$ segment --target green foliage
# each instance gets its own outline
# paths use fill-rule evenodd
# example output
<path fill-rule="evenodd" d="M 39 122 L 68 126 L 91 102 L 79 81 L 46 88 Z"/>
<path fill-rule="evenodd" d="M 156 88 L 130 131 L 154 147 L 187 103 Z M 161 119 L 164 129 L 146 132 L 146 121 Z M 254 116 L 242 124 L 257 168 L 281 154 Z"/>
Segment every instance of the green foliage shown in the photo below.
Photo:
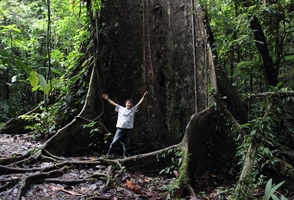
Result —
<path fill-rule="evenodd" d="M 43 91 L 45 93 L 43 94 L 49 95 L 50 86 L 42 75 L 37 73 L 36 71 L 31 71 L 29 75 L 29 80 L 32 87 L 33 91 L 35 91 L 39 89 Z"/>
<path fill-rule="evenodd" d="M 7 101 L 2 101 L 4 100 L 0 99 L 0 122 L 3 122 L 8 120 L 7 114 L 5 114 L 9 112 L 9 107 L 7 103 Z"/>
<path fill-rule="evenodd" d="M 167 185 L 167 189 L 170 193 L 170 194 L 169 198 L 166 199 L 172 199 L 171 196 L 172 198 L 175 194 L 175 193 L 180 187 L 177 181 L 174 179 L 175 180 L 171 180 L 171 183 Z"/>
<path fill-rule="evenodd" d="M 275 140 L 274 140 L 276 137 L 274 132 L 273 131 L 276 127 L 276 122 L 278 121 L 275 121 L 273 116 L 269 116 L 262 118 L 260 117 L 252 120 L 245 124 L 240 125 L 245 131 L 249 133 L 249 134 L 244 136 L 240 135 L 235 139 L 240 139 L 239 143 L 240 145 L 238 148 L 238 155 L 242 157 L 242 159 L 243 159 L 247 151 L 250 144 L 253 140 L 258 143 L 260 147 L 258 153 L 258 157 L 262 160 L 259 160 L 258 163 L 262 163 L 271 161 L 273 157 L 272 151 L 269 150 L 269 147 L 271 147 L 275 146 Z"/>
<path fill-rule="evenodd" d="M 44 111 L 40 113 L 34 113 L 22 115 L 20 117 L 25 120 L 31 123 L 31 125 L 27 125 L 25 128 L 31 131 L 30 132 L 30 133 L 37 137 L 44 138 L 48 135 L 55 131 L 56 127 L 55 116 L 53 115 L 54 111 L 50 110 L 48 112 L 43 108 L 40 109 Z"/>
<path fill-rule="evenodd" d="M 291 124 L 293 123 L 294 119 L 292 112 L 293 108 L 293 97 L 287 96 L 280 96 L 277 98 L 274 96 L 268 95 L 258 101 L 254 101 L 253 107 L 255 108 L 251 114 L 252 119 L 247 123 L 241 125 L 241 127 L 247 134 L 243 135 L 240 133 L 237 135 L 236 140 L 239 146 L 237 152 L 237 156 L 241 158 L 239 164 L 243 165 L 244 159 L 248 151 L 249 145 L 252 143 L 256 144 L 258 148 L 256 157 L 254 159 L 254 163 L 249 175 L 247 176 L 245 181 L 240 186 L 241 190 L 239 195 L 244 195 L 248 197 L 248 192 L 254 189 L 263 184 L 264 177 L 262 174 L 265 169 L 270 169 L 278 174 L 287 174 L 281 171 L 278 164 L 284 159 L 283 152 L 280 145 L 287 145 L 289 142 L 289 138 L 293 137 L 293 128 Z M 269 88 L 274 92 L 281 93 L 290 89 L 286 88 L 282 88 L 283 83 L 278 83 L 276 87 Z M 268 184 L 271 185 L 270 181 Z"/>
<path fill-rule="evenodd" d="M 102 3 L 101 0 L 96 0 L 92 1 L 92 10 L 95 11 L 99 11 L 101 8 Z"/>
<path fill-rule="evenodd" d="M 247 152 L 249 145 L 254 141 L 259 146 L 257 155 L 251 175 L 245 185 L 251 185 L 255 186 L 255 178 L 261 173 L 264 168 L 270 168 L 277 171 L 276 165 L 282 157 L 282 153 L 280 149 L 280 145 L 290 143 L 286 140 L 293 135 L 293 115 L 291 111 L 293 108 L 292 97 L 286 97 L 278 96 L 273 103 L 274 104 L 268 116 L 263 117 L 269 103 L 270 96 L 266 96 L 258 98 L 250 98 L 251 94 L 268 91 L 269 90 L 274 92 L 291 91 L 294 86 L 290 77 L 293 77 L 293 62 L 292 55 L 287 52 L 293 52 L 293 32 L 286 29 L 292 29 L 294 21 L 290 20 L 294 13 L 287 8 L 293 7 L 289 1 L 282 1 L 268 2 L 262 5 L 259 1 L 253 2 L 251 6 L 246 7 L 236 1 L 224 0 L 207 0 L 202 3 L 205 7 L 209 17 L 209 21 L 213 32 L 216 44 L 215 49 L 218 55 L 219 65 L 229 76 L 233 84 L 239 92 L 243 93 L 248 102 L 250 114 L 248 123 L 241 126 L 247 134 L 245 135 L 239 134 L 235 137 L 239 145 L 237 156 L 241 157 L 241 165 Z M 252 31 L 248 28 L 253 16 L 257 16 L 263 29 L 269 48 L 269 53 L 275 64 L 276 69 L 280 69 L 280 74 L 279 78 L 284 84 L 279 83 L 276 87 L 267 87 L 264 75 L 263 62 L 257 52 L 255 45 L 256 42 L 262 43 L 253 39 Z"/>
<path fill-rule="evenodd" d="M 291 52 L 293 52 L 293 31 L 287 31 L 293 29 L 293 20 L 291 20 L 294 14 L 293 9 L 293 3 L 287 0 L 275 1 L 267 1 L 265 4 L 260 1 L 250 1 L 251 6 L 246 7 L 241 1 L 223 0 L 201 0 L 200 2 L 204 7 L 209 25 L 212 31 L 214 40 L 214 49 L 217 54 L 218 67 L 224 71 L 230 79 L 232 83 L 237 89 L 241 93 L 251 92 L 255 93 L 267 90 L 267 85 L 264 73 L 263 62 L 256 47 L 256 42 L 262 43 L 254 40 L 253 32 L 250 28 L 250 22 L 253 16 L 257 16 L 261 24 L 268 46 L 270 56 L 275 64 L 275 68 L 279 70 L 279 78 L 287 87 L 294 88 L 292 78 L 294 73 L 293 68 L 293 57 Z"/>
<path fill-rule="evenodd" d="M 38 1 L 21 1 L 5 0 L 0 2 L 0 64 L 0 96 L 2 100 L 0 107 L 1 112 L 0 121 L 5 120 L 20 115 L 34 107 L 43 99 L 43 94 L 49 95 L 49 90 L 53 93 L 49 98 L 57 103 L 55 107 L 65 112 L 59 114 L 59 117 L 63 117 L 70 116 L 78 106 L 73 106 L 73 108 L 66 108 L 74 98 L 76 91 L 70 91 L 78 84 L 82 84 L 81 76 L 86 70 L 83 65 L 80 72 L 76 70 L 73 75 L 73 69 L 83 54 L 81 51 L 81 46 L 89 41 L 90 35 L 88 28 L 88 18 L 86 10 L 86 3 L 82 1 L 65 1 L 51 0 L 51 35 L 50 39 L 51 49 L 50 61 L 52 74 L 50 80 L 46 80 L 48 59 L 46 45 L 47 33 L 47 14 L 48 12 L 46 2 Z M 83 89 L 79 86 L 79 94 L 84 93 Z M 93 5 L 99 6 L 100 1 L 95 1 Z"/>
<path fill-rule="evenodd" d="M 165 174 L 169 175 L 173 173 L 178 178 L 172 178 L 172 181 L 167 185 L 167 189 L 170 193 L 171 197 L 173 197 L 175 193 L 181 186 L 185 186 L 189 181 L 188 172 L 188 168 L 189 158 L 188 154 L 179 148 L 174 148 L 176 149 L 169 149 L 166 154 L 162 154 L 163 157 L 170 156 L 168 157 L 172 156 L 171 157 L 172 164 L 162 170 L 161 170 L 159 174 Z"/>
<path fill-rule="evenodd" d="M 283 185 L 284 181 L 279 183 L 280 184 L 274 185 L 272 185 L 272 179 L 270 179 L 267 183 L 265 189 L 264 200 L 269 200 L 270 198 L 274 200 L 279 200 L 279 198 L 274 194 L 277 190 L 279 188 Z M 283 200 L 287 200 L 287 198 L 282 195 L 281 195 L 280 199 Z"/>
<path fill-rule="evenodd" d="M 179 149 L 171 149 L 161 154 L 162 159 L 172 155 L 171 160 L 172 164 L 169 166 L 163 169 L 158 173 L 160 174 L 167 174 L 171 175 L 172 174 L 174 170 L 178 170 L 181 165 L 183 156 L 183 152 Z M 159 158 L 158 159 L 159 161 Z"/>
<path fill-rule="evenodd" d="M 94 146 L 94 147 L 103 145 L 103 142 L 105 145 L 108 141 L 108 139 L 111 135 L 111 133 L 103 134 L 105 133 L 101 132 L 98 126 L 96 121 L 93 121 L 83 125 L 83 128 L 86 129 L 86 128 L 90 129 L 90 138 L 92 138 L 94 142 L 95 143 L 90 143 L 89 146 Z M 99 139 L 102 138 L 103 138 L 103 140 Z M 97 141 L 99 142 L 96 142 Z"/>

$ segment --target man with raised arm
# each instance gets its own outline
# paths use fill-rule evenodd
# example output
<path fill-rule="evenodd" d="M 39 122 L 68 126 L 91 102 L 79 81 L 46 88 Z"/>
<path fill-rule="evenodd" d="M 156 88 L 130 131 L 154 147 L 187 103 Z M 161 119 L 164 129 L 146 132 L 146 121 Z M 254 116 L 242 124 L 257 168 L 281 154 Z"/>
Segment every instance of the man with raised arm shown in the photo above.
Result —
<path fill-rule="evenodd" d="M 127 154 L 127 149 L 129 146 L 131 138 L 131 132 L 133 128 L 134 124 L 134 118 L 135 114 L 138 110 L 138 107 L 141 105 L 148 93 L 146 91 L 138 103 L 134 106 L 133 107 L 133 103 L 132 99 L 127 99 L 125 103 L 125 107 L 122 106 L 118 104 L 112 100 L 108 97 L 108 94 L 103 94 L 102 97 L 103 98 L 108 101 L 111 105 L 115 106 L 115 111 L 118 112 L 118 116 L 116 126 L 117 129 L 114 137 L 110 145 L 109 149 L 107 153 L 107 157 L 109 155 L 112 149 L 113 145 L 115 145 L 120 142 L 122 142 L 123 150 L 123 158 L 126 158 Z"/>

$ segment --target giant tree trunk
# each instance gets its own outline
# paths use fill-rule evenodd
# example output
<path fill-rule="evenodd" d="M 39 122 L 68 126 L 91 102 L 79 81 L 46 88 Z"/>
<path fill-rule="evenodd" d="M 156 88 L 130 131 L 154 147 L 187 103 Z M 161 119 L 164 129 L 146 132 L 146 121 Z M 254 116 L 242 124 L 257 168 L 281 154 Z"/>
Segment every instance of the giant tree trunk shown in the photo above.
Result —
<path fill-rule="evenodd" d="M 191 115 L 206 108 L 208 104 L 208 69 L 205 28 L 201 16 L 201 12 L 193 1 L 186 2 L 166 0 L 150 1 L 111 1 L 105 1 L 104 8 L 101 12 L 101 25 L 100 30 L 106 34 L 100 34 L 102 63 L 103 69 L 102 74 L 105 84 L 104 90 L 119 103 L 123 104 L 126 98 L 133 98 L 137 100 L 145 90 L 149 91 L 147 102 L 143 105 L 136 119 L 134 143 L 139 145 L 143 140 L 146 143 L 137 147 L 137 151 L 144 152 L 144 147 L 156 142 L 159 146 L 173 144 L 180 141 L 185 131 L 185 127 Z M 116 117 L 112 107 L 106 106 L 103 121 L 113 133 Z"/>
<path fill-rule="evenodd" d="M 88 87 L 96 90 L 89 90 L 88 95 L 93 99 L 83 107 L 92 113 L 87 119 L 93 119 L 105 110 L 101 120 L 113 134 L 115 130 L 116 114 L 111 106 L 103 104 L 99 98 L 102 93 L 108 93 L 110 97 L 120 104 L 124 104 L 125 99 L 133 97 L 136 102 L 145 90 L 149 91 L 148 99 L 141 107 L 136 119 L 133 142 L 136 153 L 143 153 L 152 147 L 156 149 L 180 142 L 185 132 L 186 125 L 191 115 L 204 109 L 208 106 L 209 96 L 208 92 L 209 82 L 209 66 L 205 27 L 202 18 L 200 7 L 196 2 L 192 1 L 184 3 L 177 1 L 117 1 L 111 0 L 105 2 L 98 19 L 90 10 L 92 38 L 95 48 L 93 49 L 95 74 L 94 79 L 95 86 Z M 87 138 L 87 130 L 72 129 L 71 134 L 77 133 L 81 141 L 88 141 L 81 138 L 84 134 Z M 59 153 L 63 147 L 51 148 L 55 153 Z M 73 143 L 64 138 L 61 143 Z M 99 110 L 97 104 L 102 105 L 103 108 Z M 74 121 L 82 123 L 81 118 Z M 79 143 L 78 148 L 86 144 Z M 73 150 L 65 148 L 68 153 Z M 79 115 L 88 115 L 87 112 Z"/>

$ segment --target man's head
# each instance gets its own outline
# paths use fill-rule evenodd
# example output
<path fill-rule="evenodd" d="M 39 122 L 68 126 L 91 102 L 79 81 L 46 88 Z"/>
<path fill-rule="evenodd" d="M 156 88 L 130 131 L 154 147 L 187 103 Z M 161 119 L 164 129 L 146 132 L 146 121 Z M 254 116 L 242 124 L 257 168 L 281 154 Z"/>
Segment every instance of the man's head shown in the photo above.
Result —
<path fill-rule="evenodd" d="M 127 99 L 125 103 L 125 105 L 127 109 L 131 109 L 133 106 L 133 100 L 131 99 Z"/>

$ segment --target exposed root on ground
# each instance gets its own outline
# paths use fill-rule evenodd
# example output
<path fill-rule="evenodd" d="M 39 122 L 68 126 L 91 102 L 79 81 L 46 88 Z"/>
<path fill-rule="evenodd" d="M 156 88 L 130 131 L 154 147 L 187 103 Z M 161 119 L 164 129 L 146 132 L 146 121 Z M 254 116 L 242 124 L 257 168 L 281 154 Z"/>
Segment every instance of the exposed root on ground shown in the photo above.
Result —
<path fill-rule="evenodd" d="M 17 190 L 17 194 L 14 199 L 18 200 L 27 195 L 28 191 L 31 190 L 33 185 L 44 184 L 69 185 L 67 186 L 78 185 L 84 183 L 90 183 L 103 182 L 98 189 L 87 197 L 95 199 L 100 198 L 106 198 L 105 196 L 109 191 L 119 190 L 131 196 L 140 196 L 148 199 L 148 195 L 152 194 L 145 188 L 136 186 L 140 184 L 133 181 L 130 182 L 127 177 L 119 181 L 123 183 L 120 187 L 115 181 L 117 177 L 124 173 L 123 171 L 128 164 L 136 162 L 141 164 L 140 160 L 150 159 L 151 157 L 159 159 L 160 155 L 178 147 L 180 145 L 173 145 L 168 148 L 145 154 L 136 155 L 123 159 L 109 159 L 104 157 L 96 158 L 91 157 L 84 160 L 86 158 L 65 158 L 56 156 L 43 149 L 32 149 L 21 159 L 15 160 L 11 158 L 1 158 L 0 173 L 4 174 L 0 182 L 0 194 L 12 195 L 13 191 Z M 66 175 L 77 169 L 83 169 L 92 171 L 88 174 L 85 174 L 81 177 L 66 177 Z M 158 190 L 152 192 L 157 195 L 168 192 L 163 190 L 161 191 Z M 64 189 L 59 189 L 72 195 L 73 193 Z M 146 185 L 148 182 L 149 179 L 146 179 Z"/>

